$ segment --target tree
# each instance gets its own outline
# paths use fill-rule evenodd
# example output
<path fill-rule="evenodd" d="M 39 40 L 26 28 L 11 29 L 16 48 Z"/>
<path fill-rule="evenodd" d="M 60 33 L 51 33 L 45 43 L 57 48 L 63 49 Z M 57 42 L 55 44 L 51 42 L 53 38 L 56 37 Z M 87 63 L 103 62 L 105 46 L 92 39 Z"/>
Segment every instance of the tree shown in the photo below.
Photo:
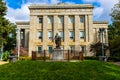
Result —
<path fill-rule="evenodd" d="M 96 42 L 98 43 L 92 44 L 90 46 L 90 51 L 95 53 L 96 56 L 100 56 L 101 54 L 102 47 L 102 43 L 100 42 Z M 108 50 L 109 47 L 108 46 L 104 44 L 104 53 L 107 49 Z M 105 53 L 104 55 L 106 55 Z"/>
<path fill-rule="evenodd" d="M 109 37 L 109 42 L 110 48 L 111 56 L 115 56 L 120 57 L 120 0 L 119 1 L 117 4 L 116 3 L 112 9 L 112 11 L 110 15 L 112 19 L 112 23 L 113 22 L 110 26 L 109 24 L 109 33 L 108 31 Z"/>
<path fill-rule="evenodd" d="M 9 44 L 12 42 L 13 43 L 13 42 L 16 43 L 14 42 L 15 38 L 15 28 L 16 26 L 8 21 L 4 16 L 6 15 L 7 8 L 5 2 L 4 2 L 1 0 L 0 1 L 0 44 L 1 52 L 3 52 L 3 45 L 5 49 L 8 50 L 9 50 L 13 48 L 12 46 L 11 48 Z M 10 37 L 10 34 L 14 35 Z M 13 45 L 14 44 L 12 44 L 12 45 Z M 8 49 L 8 48 L 9 48 L 10 49 Z"/>
<path fill-rule="evenodd" d="M 2 45 L 2 43 L 4 40 L 3 36 L 4 37 L 3 35 L 5 28 L 4 29 L 5 20 L 4 16 L 6 15 L 6 11 L 7 9 L 4 2 L 1 1 L 3 0 L 0 0 L 0 48 Z"/>

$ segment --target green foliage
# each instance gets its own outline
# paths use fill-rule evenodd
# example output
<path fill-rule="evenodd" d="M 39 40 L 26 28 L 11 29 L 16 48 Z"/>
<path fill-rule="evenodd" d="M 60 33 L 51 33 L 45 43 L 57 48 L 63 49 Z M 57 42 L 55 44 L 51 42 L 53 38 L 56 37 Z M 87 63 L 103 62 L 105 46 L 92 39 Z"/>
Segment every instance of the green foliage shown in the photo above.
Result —
<path fill-rule="evenodd" d="M 7 61 L 9 58 L 10 53 L 7 51 L 5 51 L 2 55 L 2 60 Z"/>
<path fill-rule="evenodd" d="M 120 0 L 117 4 L 116 3 L 112 9 L 111 15 L 113 22 L 110 26 L 109 24 L 109 33 L 108 31 L 109 37 L 109 44 L 110 48 L 111 56 L 115 57 L 119 57 L 120 59 Z"/>
<path fill-rule="evenodd" d="M 20 61 L 13 63 L 11 63 L 3 65 L 0 66 L 0 80 L 120 80 L 120 67 L 112 64 L 111 63 L 107 63 L 103 62 L 89 60 L 80 62 L 46 62 L 46 63 L 38 61 L 32 61 L 22 60 L 24 61 Z"/>
<path fill-rule="evenodd" d="M 112 57 L 108 57 L 108 61 L 113 62 L 119 62 L 120 60 L 120 58 L 115 56 L 115 58 L 113 55 Z"/>
<path fill-rule="evenodd" d="M 20 55 L 19 60 L 31 60 L 31 57 L 26 56 L 22 57 L 24 56 L 21 56 Z"/>
<path fill-rule="evenodd" d="M 120 21 L 120 0 L 119 1 L 117 4 L 116 3 L 112 9 L 112 11 L 111 16 L 113 21 Z"/>
<path fill-rule="evenodd" d="M 4 49 L 5 47 L 4 51 L 13 49 L 14 45 L 12 44 L 15 44 L 15 28 L 16 26 L 8 21 L 4 16 L 6 15 L 7 8 L 5 2 L 2 1 L 4 0 L 0 0 L 0 49 L 4 44 Z M 13 34 L 13 36 L 11 37 L 8 36 L 11 34 Z M 9 42 L 9 43 L 8 44 L 8 42 Z M 2 44 L 3 44 L 3 45 L 2 46 Z"/>
<path fill-rule="evenodd" d="M 90 46 L 90 51 L 94 52 L 95 53 L 97 54 L 94 56 L 100 56 L 101 54 L 102 47 L 102 43 L 100 42 L 96 42 L 98 43 L 92 44 Z M 108 46 L 104 44 L 104 53 L 107 49 L 108 50 L 109 47 Z"/>
<path fill-rule="evenodd" d="M 94 56 L 90 57 L 92 56 L 85 56 L 84 59 L 87 60 L 98 60 L 98 57 Z"/>

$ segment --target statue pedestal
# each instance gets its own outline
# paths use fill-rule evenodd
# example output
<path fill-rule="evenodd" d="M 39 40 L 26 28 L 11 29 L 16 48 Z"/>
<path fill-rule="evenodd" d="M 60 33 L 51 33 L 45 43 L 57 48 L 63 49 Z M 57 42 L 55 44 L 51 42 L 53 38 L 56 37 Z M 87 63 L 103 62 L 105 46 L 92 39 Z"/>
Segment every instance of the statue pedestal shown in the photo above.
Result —
<path fill-rule="evenodd" d="M 64 60 L 63 55 L 63 51 L 59 48 L 55 48 L 53 52 L 53 60 Z"/>

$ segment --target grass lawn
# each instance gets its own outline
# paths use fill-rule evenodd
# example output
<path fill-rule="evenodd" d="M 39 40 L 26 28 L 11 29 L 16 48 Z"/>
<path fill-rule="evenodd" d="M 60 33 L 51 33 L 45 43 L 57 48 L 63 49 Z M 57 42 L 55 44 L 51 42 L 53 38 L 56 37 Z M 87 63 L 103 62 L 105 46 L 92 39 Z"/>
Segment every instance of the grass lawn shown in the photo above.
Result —
<path fill-rule="evenodd" d="M 13 63 L 9 63 L 4 65 L 0 65 L 0 80 L 120 80 L 120 66 L 117 66 L 110 63 L 101 62 L 97 61 L 89 60 L 84 60 L 86 61 L 78 62 L 46 62 L 46 63 L 38 61 L 20 61 Z"/>

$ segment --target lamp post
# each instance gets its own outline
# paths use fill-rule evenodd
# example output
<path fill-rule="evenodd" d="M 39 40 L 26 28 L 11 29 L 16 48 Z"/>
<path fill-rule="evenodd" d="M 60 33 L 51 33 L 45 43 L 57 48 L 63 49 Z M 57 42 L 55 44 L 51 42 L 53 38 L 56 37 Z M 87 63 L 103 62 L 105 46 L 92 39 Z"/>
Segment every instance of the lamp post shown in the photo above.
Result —
<path fill-rule="evenodd" d="M 103 39 L 103 34 L 105 29 L 104 28 L 100 28 L 99 31 L 101 37 L 102 37 L 102 56 L 104 56 L 104 46 Z M 102 35 L 102 36 L 101 36 L 101 35 Z"/>
<path fill-rule="evenodd" d="M 20 29 L 16 28 L 16 32 L 17 36 L 16 37 L 17 43 L 16 48 L 17 46 L 17 53 L 18 59 L 19 61 L 20 51 Z"/>

